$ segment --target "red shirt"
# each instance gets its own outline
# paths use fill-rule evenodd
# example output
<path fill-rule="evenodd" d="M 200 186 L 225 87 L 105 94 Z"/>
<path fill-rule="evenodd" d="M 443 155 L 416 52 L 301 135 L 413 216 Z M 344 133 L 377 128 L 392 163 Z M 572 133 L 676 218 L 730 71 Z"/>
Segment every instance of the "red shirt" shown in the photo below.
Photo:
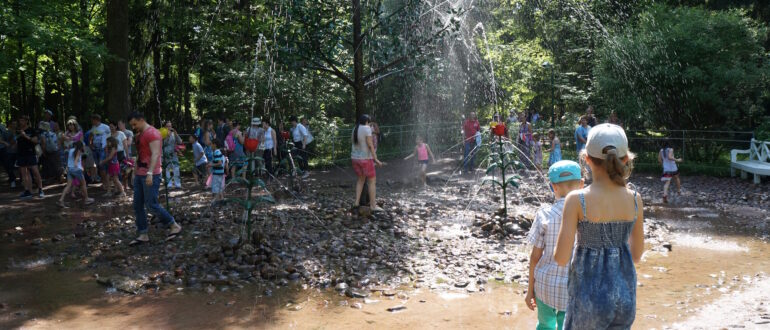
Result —
<path fill-rule="evenodd" d="M 465 133 L 465 136 L 466 140 L 475 136 L 475 135 L 480 129 L 480 125 L 478 121 L 479 120 L 474 120 L 468 119 L 464 122 L 463 127 L 463 129 Z"/>
<path fill-rule="evenodd" d="M 162 144 L 162 138 L 160 132 L 152 126 L 148 124 L 148 127 L 138 135 L 138 142 L 137 146 L 138 154 L 138 160 L 136 168 L 136 175 L 140 175 L 142 176 L 147 175 L 151 157 L 152 155 L 150 147 L 150 143 L 154 141 L 160 141 Z M 152 174 L 155 175 L 163 173 L 161 167 L 162 165 L 162 152 L 159 150 L 155 167 Z"/>

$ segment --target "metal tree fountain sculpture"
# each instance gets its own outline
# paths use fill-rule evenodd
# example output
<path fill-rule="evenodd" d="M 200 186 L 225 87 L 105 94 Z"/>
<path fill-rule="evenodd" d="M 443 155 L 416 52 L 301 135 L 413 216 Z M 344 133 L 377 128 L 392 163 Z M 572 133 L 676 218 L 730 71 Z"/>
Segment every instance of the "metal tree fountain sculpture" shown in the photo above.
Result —
<path fill-rule="evenodd" d="M 515 158 L 513 151 L 507 151 L 503 148 L 505 143 L 502 137 L 506 136 L 506 127 L 504 123 L 497 123 L 491 128 L 493 135 L 497 138 L 492 145 L 496 144 L 498 148 L 498 153 L 491 150 L 492 156 L 495 161 L 487 168 L 486 172 L 489 177 L 482 182 L 482 184 L 489 182 L 501 188 L 503 200 L 503 215 L 507 217 L 507 190 L 509 186 L 519 187 L 518 176 L 514 175 L 506 179 L 506 170 L 510 168 L 515 170 L 520 164 Z M 498 180 L 493 174 L 498 168 L 501 173 L 501 180 Z"/>
<path fill-rule="evenodd" d="M 240 204 L 244 209 L 244 214 L 243 223 L 247 225 L 246 237 L 246 241 L 250 241 L 253 239 L 252 234 L 252 226 L 254 221 L 251 217 L 252 210 L 261 204 L 268 203 L 275 203 L 275 199 L 270 195 L 265 183 L 259 176 L 263 169 L 261 165 L 263 161 L 262 157 L 257 156 L 256 152 L 260 142 L 256 139 L 246 139 L 244 142 L 244 149 L 247 153 L 246 164 L 242 170 L 238 172 L 236 177 L 230 179 L 230 183 L 241 183 L 247 186 L 247 191 L 246 198 L 230 198 L 226 201 Z M 268 193 L 256 196 L 252 196 L 254 189 L 259 188 Z M 245 177 L 241 176 L 245 172 Z"/>

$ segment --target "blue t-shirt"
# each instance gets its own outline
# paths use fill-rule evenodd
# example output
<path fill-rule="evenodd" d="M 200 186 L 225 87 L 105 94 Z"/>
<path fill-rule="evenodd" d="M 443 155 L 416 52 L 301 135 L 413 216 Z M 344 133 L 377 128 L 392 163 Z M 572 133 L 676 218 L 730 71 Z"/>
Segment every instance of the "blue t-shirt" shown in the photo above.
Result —
<path fill-rule="evenodd" d="M 579 152 L 585 148 L 585 143 L 581 142 L 578 138 L 578 137 L 582 137 L 583 139 L 587 141 L 587 137 L 590 129 L 590 127 L 586 126 L 587 127 L 579 126 L 578 127 L 575 132 L 575 136 L 577 151 Z"/>
<path fill-rule="evenodd" d="M 196 141 L 193 145 L 194 160 L 198 159 L 200 156 L 200 158 L 195 164 L 196 167 L 207 163 L 207 158 L 205 154 L 204 155 L 204 150 L 200 143 Z"/>

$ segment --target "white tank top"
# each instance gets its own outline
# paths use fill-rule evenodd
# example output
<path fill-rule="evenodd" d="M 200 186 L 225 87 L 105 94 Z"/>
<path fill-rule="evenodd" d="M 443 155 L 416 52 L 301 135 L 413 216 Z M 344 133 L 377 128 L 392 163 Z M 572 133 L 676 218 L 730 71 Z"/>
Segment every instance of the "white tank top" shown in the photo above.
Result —
<path fill-rule="evenodd" d="M 666 172 L 674 172 L 678 171 L 678 168 L 675 161 L 668 158 L 668 154 L 669 148 L 664 148 L 660 150 L 660 155 L 662 159 L 663 167 L 663 171 Z"/>

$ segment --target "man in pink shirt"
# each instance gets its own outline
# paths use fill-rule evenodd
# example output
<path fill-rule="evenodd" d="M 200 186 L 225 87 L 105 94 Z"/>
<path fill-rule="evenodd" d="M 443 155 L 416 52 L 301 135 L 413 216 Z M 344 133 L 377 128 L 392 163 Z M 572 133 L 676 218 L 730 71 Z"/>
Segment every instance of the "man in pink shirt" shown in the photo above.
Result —
<path fill-rule="evenodd" d="M 476 135 L 480 130 L 480 125 L 477 119 L 475 112 L 471 112 L 463 124 L 464 140 L 464 146 L 463 173 L 469 173 L 473 170 L 475 161 L 476 150 L 474 150 L 476 146 Z"/>
<path fill-rule="evenodd" d="M 128 116 L 128 121 L 133 130 L 137 133 L 137 158 L 134 182 L 134 194 L 133 205 L 135 213 L 138 238 L 129 243 L 130 246 L 138 245 L 149 241 L 146 210 L 158 216 L 169 229 L 167 241 L 173 239 L 181 233 L 182 227 L 176 223 L 174 219 L 159 203 L 158 196 L 161 179 L 162 147 L 162 138 L 160 132 L 155 128 L 147 123 L 142 113 L 135 112 Z"/>

